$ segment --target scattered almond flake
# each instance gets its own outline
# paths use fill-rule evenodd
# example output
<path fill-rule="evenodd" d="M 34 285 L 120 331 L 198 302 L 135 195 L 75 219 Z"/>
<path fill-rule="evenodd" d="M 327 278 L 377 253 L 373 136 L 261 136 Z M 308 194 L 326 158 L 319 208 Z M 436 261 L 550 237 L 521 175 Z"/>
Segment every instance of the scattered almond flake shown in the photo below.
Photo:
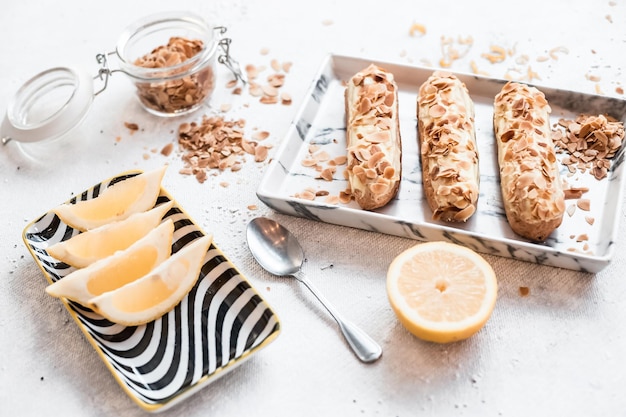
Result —
<path fill-rule="evenodd" d="M 150 159 L 150 155 L 148 153 L 144 153 L 143 155 L 143 159 L 146 160 Z"/>
<path fill-rule="evenodd" d="M 252 135 L 252 139 L 260 141 L 264 140 L 268 138 L 270 134 L 266 131 L 257 131 Z"/>
<path fill-rule="evenodd" d="M 582 234 L 577 236 L 576 241 L 579 242 L 587 241 L 589 238 L 587 234 Z"/>
<path fill-rule="evenodd" d="M 255 154 L 254 156 L 255 162 L 262 162 L 266 160 L 268 155 L 268 148 L 265 146 L 257 146 L 255 149 Z"/>
<path fill-rule="evenodd" d="M 343 165 L 347 163 L 347 156 L 345 155 L 341 155 L 336 157 L 332 160 L 336 165 Z"/>
<path fill-rule="evenodd" d="M 593 225 L 595 221 L 595 218 L 590 216 L 585 216 L 585 218 L 586 222 L 590 225 Z"/>
<path fill-rule="evenodd" d="M 315 159 L 319 162 L 325 162 L 331 159 L 331 157 L 329 153 L 325 151 L 321 150 L 313 155 Z"/>
<path fill-rule="evenodd" d="M 599 95 L 604 95 L 604 94 L 601 88 L 600 84 L 595 84 L 595 93 Z"/>
<path fill-rule="evenodd" d="M 134 123 L 126 122 L 124 122 L 124 126 L 131 131 L 132 134 L 135 131 L 139 130 L 139 128 L 138 124 Z"/>
<path fill-rule="evenodd" d="M 326 19 L 322 20 L 322 25 L 327 26 L 329 26 L 333 24 L 334 23 L 332 19 Z"/>
<path fill-rule="evenodd" d="M 527 79 L 528 81 L 532 81 L 534 79 L 541 80 L 540 76 L 536 72 L 532 70 L 531 66 L 528 66 L 527 73 Z"/>
<path fill-rule="evenodd" d="M 263 91 L 262 86 L 258 84 L 253 82 L 250 82 L 249 90 L 249 94 L 254 97 L 259 97 L 263 96 Z"/>
<path fill-rule="evenodd" d="M 161 154 L 165 156 L 169 156 L 172 153 L 173 149 L 173 143 L 169 142 L 171 143 L 166 144 L 161 150 Z"/>
<path fill-rule="evenodd" d="M 470 63 L 470 66 L 473 74 L 480 75 L 489 76 L 489 74 L 487 72 L 479 70 L 477 65 L 473 59 Z"/>
<path fill-rule="evenodd" d="M 551 58 L 547 56 L 540 56 L 536 58 L 536 61 L 539 62 L 545 62 L 549 60 Z"/>
<path fill-rule="evenodd" d="M 247 206 L 248 210 L 257 210 L 258 208 L 258 206 L 254 204 L 249 205 Z"/>
<path fill-rule="evenodd" d="M 579 199 L 576 204 L 578 208 L 582 209 L 580 210 L 589 211 L 590 209 L 590 203 L 591 203 L 589 199 Z"/>
<path fill-rule="evenodd" d="M 324 201 L 329 204 L 336 205 L 340 203 L 340 200 L 338 196 L 334 195 L 328 195 Z"/>
<path fill-rule="evenodd" d="M 229 187 L 230 183 L 229 185 L 229 182 L 228 182 L 223 181 L 219 183 L 220 186 L 224 188 L 225 188 Z"/>
<path fill-rule="evenodd" d="M 346 204 L 350 203 L 353 197 L 351 191 L 352 190 L 346 189 L 345 191 L 341 191 L 339 195 L 339 199 L 341 203 Z"/>
<path fill-rule="evenodd" d="M 417 23 L 413 23 L 410 28 L 409 30 L 409 34 L 410 36 L 414 36 L 418 33 L 422 36 L 426 34 L 426 28 L 424 25 Z"/>
<path fill-rule="evenodd" d="M 572 234 L 570 235 L 569 236 L 570 239 L 574 239 L 575 237 L 576 236 Z"/>
<path fill-rule="evenodd" d="M 315 193 L 309 190 L 304 190 L 303 192 L 297 193 L 293 196 L 296 198 L 299 198 L 312 201 L 315 200 Z"/>
<path fill-rule="evenodd" d="M 224 103 L 220 105 L 220 111 L 225 113 L 229 111 L 233 105 Z"/>
<path fill-rule="evenodd" d="M 197 181 L 201 183 L 202 183 L 206 180 L 207 176 L 206 171 L 200 170 L 198 171 L 196 171 L 195 176 Z"/>
<path fill-rule="evenodd" d="M 609 23 L 613 23 L 613 20 L 611 15 L 607 14 L 605 17 L 606 19 Z"/>
<path fill-rule="evenodd" d="M 529 287 L 524 286 L 520 286 L 519 288 L 519 292 L 520 296 L 525 297 L 529 295 L 530 291 Z"/>
<path fill-rule="evenodd" d="M 496 45 L 491 45 L 490 48 L 491 53 L 484 53 L 480 55 L 489 61 L 493 64 L 503 62 L 506 58 L 506 51 L 503 47 Z"/>
<path fill-rule="evenodd" d="M 572 204 L 568 206 L 566 211 L 569 216 L 572 217 L 575 212 L 576 208 L 576 205 L 574 204 Z"/>
<path fill-rule="evenodd" d="M 232 94 L 237 95 L 241 95 L 242 91 L 242 88 L 241 87 L 237 87 L 232 90 Z"/>
<path fill-rule="evenodd" d="M 599 82 L 601 79 L 601 77 L 597 75 L 590 74 L 586 74 L 585 76 L 587 80 L 589 80 L 595 82 Z"/>
<path fill-rule="evenodd" d="M 292 104 L 292 99 L 290 95 L 288 93 L 284 92 L 282 92 L 280 98 L 281 96 L 281 103 L 284 105 L 288 105 Z"/>
<path fill-rule="evenodd" d="M 249 80 L 253 80 L 257 78 L 258 74 L 261 70 L 255 66 L 251 64 L 249 64 L 245 66 L 246 75 Z"/>
<path fill-rule="evenodd" d="M 316 197 L 324 196 L 328 196 L 330 194 L 329 191 L 325 190 L 318 190 L 320 191 L 316 191 L 315 196 L 316 194 Z"/>
<path fill-rule="evenodd" d="M 264 47 L 264 48 L 261 49 L 260 52 L 261 55 L 267 55 L 269 52 L 269 48 Z"/>
<path fill-rule="evenodd" d="M 551 49 L 549 52 L 550 57 L 554 60 L 558 60 L 558 54 L 569 54 L 569 50 L 565 47 L 561 46 Z"/>
<path fill-rule="evenodd" d="M 581 198 L 583 194 L 589 191 L 590 190 L 586 187 L 566 187 L 568 188 L 564 188 L 565 199 L 577 199 Z"/>
<path fill-rule="evenodd" d="M 278 94 L 278 90 L 276 87 L 269 85 L 263 85 L 261 88 L 262 91 L 265 96 L 276 97 Z"/>
<path fill-rule="evenodd" d="M 232 79 L 227 82 L 226 87 L 227 88 L 229 89 L 235 87 L 237 84 L 237 79 Z"/>
<path fill-rule="evenodd" d="M 526 65 L 529 63 L 530 59 L 528 55 L 526 54 L 522 54 L 515 59 L 515 63 L 518 65 Z M 537 61 L 541 62 L 541 61 L 538 57 Z"/>
<path fill-rule="evenodd" d="M 441 46 L 442 57 L 439 61 L 439 65 L 443 68 L 447 68 L 451 66 L 453 62 L 464 57 L 470 50 L 473 43 L 473 38 L 469 36 L 463 39 L 460 35 L 456 40 L 450 37 L 441 36 L 440 46 Z"/>
<path fill-rule="evenodd" d="M 270 86 L 275 88 L 277 89 L 283 86 L 285 81 L 285 74 L 284 74 L 277 72 L 273 74 L 272 74 L 267 77 L 267 81 Z"/>
<path fill-rule="evenodd" d="M 624 90 L 623 88 L 618 86 L 618 88 L 617 86 L 615 90 L 616 92 L 617 93 L 622 95 L 624 94 Z"/>
<path fill-rule="evenodd" d="M 122 138 L 120 137 L 122 136 L 117 136 L 115 139 L 116 142 L 120 142 Z"/>
<path fill-rule="evenodd" d="M 334 170 L 330 168 L 325 168 L 320 174 L 320 178 L 321 178 L 327 181 L 331 181 L 333 180 Z"/>
<path fill-rule="evenodd" d="M 259 101 L 264 104 L 274 104 L 278 103 L 278 98 L 275 96 L 271 96 L 265 95 L 261 97 Z"/>
<path fill-rule="evenodd" d="M 317 160 L 316 160 L 312 158 L 307 158 L 302 160 L 301 161 L 301 165 L 305 167 L 313 167 L 317 165 Z"/>

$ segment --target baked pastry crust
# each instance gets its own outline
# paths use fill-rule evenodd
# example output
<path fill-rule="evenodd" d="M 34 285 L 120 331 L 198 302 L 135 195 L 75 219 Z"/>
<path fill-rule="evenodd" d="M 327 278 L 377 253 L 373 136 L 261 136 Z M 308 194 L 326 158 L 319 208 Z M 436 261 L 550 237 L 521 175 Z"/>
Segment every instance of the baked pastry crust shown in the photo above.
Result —
<path fill-rule="evenodd" d="M 395 197 L 399 188 L 401 177 L 401 142 L 398 111 L 398 89 L 392 73 L 372 64 L 354 75 L 347 84 L 345 92 L 347 155 L 347 167 L 346 172 L 351 194 L 362 209 L 371 210 L 384 206 Z"/>
<path fill-rule="evenodd" d="M 501 190 L 504 207 L 509 224 L 515 233 L 534 241 L 543 241 L 561 224 L 565 208 L 564 193 L 554 144 L 551 135 L 549 116 L 551 109 L 543 93 L 534 87 L 509 81 L 495 97 L 493 124 L 497 143 Z"/>
<path fill-rule="evenodd" d="M 421 159 L 423 184 L 427 200 L 435 220 L 454 221 L 465 221 L 475 214 L 479 195 L 479 166 L 474 121 L 474 105 L 464 84 L 454 75 L 445 71 L 435 71 L 420 87 L 417 102 L 418 131 Z"/>

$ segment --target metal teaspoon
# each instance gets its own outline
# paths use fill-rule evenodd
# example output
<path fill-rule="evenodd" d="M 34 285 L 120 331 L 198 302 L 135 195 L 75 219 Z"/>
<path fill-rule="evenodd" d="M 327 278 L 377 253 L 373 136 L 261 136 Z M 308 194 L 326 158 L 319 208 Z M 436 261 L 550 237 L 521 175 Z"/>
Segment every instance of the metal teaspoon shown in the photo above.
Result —
<path fill-rule="evenodd" d="M 325 307 L 338 324 L 346 340 L 358 358 L 364 362 L 374 362 L 382 355 L 382 348 L 371 338 L 357 326 L 343 318 L 328 301 L 301 272 L 301 268 L 304 258 L 303 250 L 296 238 L 284 227 L 275 221 L 264 217 L 252 219 L 247 227 L 247 243 L 254 258 L 267 271 L 278 276 L 292 276 L 305 285 Z"/>

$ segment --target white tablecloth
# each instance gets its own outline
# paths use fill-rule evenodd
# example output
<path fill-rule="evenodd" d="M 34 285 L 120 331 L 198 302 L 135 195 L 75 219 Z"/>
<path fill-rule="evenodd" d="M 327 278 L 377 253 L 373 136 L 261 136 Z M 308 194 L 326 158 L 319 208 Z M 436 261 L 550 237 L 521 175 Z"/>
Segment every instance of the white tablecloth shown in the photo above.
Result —
<path fill-rule="evenodd" d="M 293 63 L 282 90 L 292 95 L 292 105 L 262 104 L 248 94 L 237 96 L 224 87 L 229 73 L 223 67 L 210 106 L 182 119 L 158 119 L 141 109 L 126 76 L 114 73 L 106 90 L 96 98 L 84 122 L 42 161 L 28 160 L 13 142 L 0 149 L 0 217 L 2 221 L 0 276 L 0 415 L 7 416 L 77 415 L 84 416 L 138 416 L 146 413 L 127 397 L 59 301 L 45 294 L 46 281 L 20 238 L 26 224 L 79 191 L 127 169 L 150 169 L 168 163 L 164 185 L 199 224 L 214 235 L 215 242 L 277 312 L 283 328 L 279 337 L 249 360 L 165 413 L 172 416 L 375 416 L 450 415 L 514 416 L 543 415 L 593 416 L 626 414 L 626 340 L 625 221 L 622 207 L 615 258 L 607 268 L 594 275 L 486 255 L 499 277 L 498 304 L 487 326 L 467 341 L 442 346 L 417 340 L 400 325 L 389 306 L 385 291 L 385 274 L 391 259 L 416 241 L 275 214 L 254 195 L 268 163 L 247 162 L 241 172 L 212 175 L 204 184 L 178 173 L 183 164 L 177 151 L 165 158 L 158 151 L 176 138 L 177 125 L 220 110 L 222 104 L 232 105 L 225 118 L 245 118 L 248 133 L 257 129 L 269 131 L 270 157 L 277 150 L 324 57 L 336 53 L 405 64 L 438 66 L 443 55 L 442 46 L 448 38 L 460 54 L 449 69 L 471 73 L 472 67 L 498 78 L 529 67 L 541 78 L 532 82 L 554 87 L 623 98 L 626 49 L 626 5 L 624 1 L 510 1 L 436 2 L 412 1 L 364 2 L 251 0 L 108 2 L 93 3 L 70 0 L 62 2 L 25 1 L 5 3 L 1 14 L 0 109 L 3 115 L 11 95 L 31 76 L 53 66 L 76 66 L 97 73 L 96 53 L 113 51 L 119 34 L 131 21 L 158 11 L 182 9 L 199 13 L 213 23 L 226 26 L 232 41 L 231 54 L 243 65 L 270 66 L 273 59 Z M 382 344 L 384 355 L 376 364 L 363 365 L 351 353 L 330 316 L 300 283 L 265 273 L 253 259 L 245 245 L 245 226 L 251 218 L 262 215 L 278 219 L 299 237 L 306 253 L 305 273 L 340 310 Z M 504 63 L 492 64 L 482 56 L 495 44 L 511 52 Z M 138 123 L 140 130 L 132 134 L 123 122 Z M 427 31 L 410 33 L 414 24 L 422 25 Z M 529 295 L 521 297 L 519 287 L 529 287 Z"/>

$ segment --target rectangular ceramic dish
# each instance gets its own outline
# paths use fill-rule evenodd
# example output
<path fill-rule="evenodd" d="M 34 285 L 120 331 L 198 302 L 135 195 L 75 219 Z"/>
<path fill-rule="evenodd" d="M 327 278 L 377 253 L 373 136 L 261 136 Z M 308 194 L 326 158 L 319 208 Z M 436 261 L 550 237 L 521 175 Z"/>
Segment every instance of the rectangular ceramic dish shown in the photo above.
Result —
<path fill-rule="evenodd" d="M 621 204 L 624 175 L 624 148 L 613 158 L 608 178 L 599 181 L 586 172 L 568 176 L 567 167 L 562 166 L 562 176 L 573 186 L 590 188 L 584 197 L 592 201 L 590 211 L 575 209 L 572 215 L 565 214 L 562 225 L 542 244 L 525 240 L 512 232 L 505 217 L 501 197 L 495 140 L 492 125 L 494 97 L 507 81 L 474 75 L 456 74 L 466 85 L 475 104 L 475 120 L 480 159 L 480 195 L 476 214 L 467 223 L 448 223 L 434 221 L 423 192 L 417 137 L 416 99 L 419 87 L 432 73 L 433 69 L 331 55 L 323 63 L 275 158 L 263 178 L 256 194 L 264 203 L 279 212 L 324 222 L 410 238 L 423 241 L 442 240 L 463 244 L 479 252 L 581 271 L 598 272 L 609 263 L 613 255 Z M 345 81 L 367 66 L 374 63 L 393 73 L 399 88 L 399 111 L 403 153 L 401 186 L 397 197 L 385 207 L 374 211 L 361 210 L 354 201 L 348 204 L 329 203 L 324 196 L 309 200 L 297 197 L 307 189 L 335 197 L 348 186 L 343 173 L 345 166 L 339 166 L 332 181 L 320 179 L 317 171 L 301 163 L 309 156 L 313 145 L 314 152 L 326 151 L 331 158 L 345 154 L 345 120 L 344 99 Z M 560 118 L 573 119 L 579 114 L 608 114 L 620 121 L 626 121 L 626 100 L 543 87 L 539 87 L 545 94 L 552 108 L 551 125 L 555 125 Z M 567 200 L 566 205 L 576 204 L 576 200 Z M 593 224 L 589 224 L 585 217 L 594 218 Z"/>
<path fill-rule="evenodd" d="M 145 325 L 128 327 L 113 323 L 75 302 L 62 300 L 70 314 L 122 388 L 139 406 L 148 411 L 162 411 L 190 395 L 241 363 L 276 338 L 280 331 L 280 323 L 274 312 L 216 245 L 211 244 L 197 282 L 193 288 L 177 306 L 163 317 Z M 63 223 L 51 210 L 27 225 L 23 232 L 23 239 L 34 259 L 50 283 L 58 281 L 75 269 L 49 256 L 45 249 L 57 242 L 67 240 L 80 232 Z M 172 248 L 172 254 L 205 234 L 165 190 L 161 189 L 156 205 L 172 200 L 174 204 L 163 219 L 173 219 L 175 227 Z M 116 182 L 141 173 L 133 171 L 120 174 L 76 195 L 69 203 L 94 198 L 106 188 Z"/>

